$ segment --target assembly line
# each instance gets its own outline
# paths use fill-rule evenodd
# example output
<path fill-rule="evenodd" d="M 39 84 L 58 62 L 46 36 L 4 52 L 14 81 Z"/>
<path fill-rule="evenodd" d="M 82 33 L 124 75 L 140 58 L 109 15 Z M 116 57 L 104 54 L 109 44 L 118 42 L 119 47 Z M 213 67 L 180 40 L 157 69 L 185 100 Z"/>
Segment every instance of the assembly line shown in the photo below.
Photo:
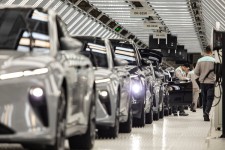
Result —
<path fill-rule="evenodd" d="M 179 33 L 183 27 L 173 30 L 179 25 L 167 23 L 172 18 L 165 18 L 171 12 L 164 14 L 160 8 L 167 7 L 164 0 L 127 0 L 108 1 L 109 5 L 105 1 L 91 0 L 53 0 L 49 1 L 37 0 L 2 0 L 0 4 L 0 97 L 0 149 L 13 150 L 90 150 L 114 150 L 118 149 L 131 150 L 170 150 L 183 149 L 210 150 L 215 149 L 222 150 L 224 146 L 223 114 L 223 75 L 222 50 L 225 46 L 222 44 L 225 36 L 220 30 L 212 29 L 212 45 L 206 42 L 207 38 L 200 35 L 203 30 L 197 28 L 202 25 L 197 18 L 199 14 L 197 11 L 206 4 L 200 0 L 183 0 L 179 2 L 175 0 L 168 3 L 169 9 L 173 8 L 172 3 L 189 7 L 192 12 L 187 15 L 194 15 L 192 24 L 196 25 L 195 31 L 183 25 L 188 38 Z M 143 21 L 144 28 L 137 25 L 139 21 Z M 199 40 L 188 40 L 193 37 Z M 221 139 L 216 139 L 222 133 Z M 178 35 L 173 33 L 179 30 Z M 129 11 L 129 15 L 125 14 Z"/>

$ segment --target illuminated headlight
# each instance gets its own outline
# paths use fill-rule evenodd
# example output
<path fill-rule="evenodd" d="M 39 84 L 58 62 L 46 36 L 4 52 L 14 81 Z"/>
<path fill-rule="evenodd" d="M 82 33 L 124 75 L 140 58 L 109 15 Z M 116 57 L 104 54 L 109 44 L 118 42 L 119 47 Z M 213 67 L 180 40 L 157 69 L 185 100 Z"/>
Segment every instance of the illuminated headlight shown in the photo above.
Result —
<path fill-rule="evenodd" d="M 104 90 L 100 91 L 99 92 L 99 98 L 102 103 L 107 103 L 109 100 L 109 95 L 108 91 Z"/>
<path fill-rule="evenodd" d="M 99 94 L 103 97 L 107 97 L 108 96 L 108 92 L 106 91 L 100 91 Z"/>
<path fill-rule="evenodd" d="M 31 88 L 30 91 L 30 96 L 33 98 L 31 99 L 39 100 L 43 99 L 44 95 L 44 90 L 43 89 L 39 87 L 34 87 L 36 88 Z"/>
<path fill-rule="evenodd" d="M 47 103 L 46 95 L 44 89 L 40 87 L 32 87 L 29 92 L 29 101 L 32 108 L 37 117 L 39 118 L 43 125 L 47 127 L 48 126 L 49 126 L 48 110 Z"/>
<path fill-rule="evenodd" d="M 37 97 L 38 98 L 43 96 L 44 94 L 44 92 L 42 88 L 36 87 L 38 88 L 34 88 L 30 90 L 30 94 L 33 96 Z"/>
<path fill-rule="evenodd" d="M 144 94 L 144 89 L 143 85 L 142 85 L 140 80 L 132 80 L 132 85 L 131 90 L 132 94 L 134 97 L 134 99 L 138 99 L 142 97 Z"/>
<path fill-rule="evenodd" d="M 13 79 L 23 77 L 31 76 L 35 75 L 39 75 L 43 74 L 48 73 L 48 68 L 39 68 L 41 69 L 28 70 L 17 72 L 10 73 L 4 74 L 0 74 L 0 80 Z"/>
<path fill-rule="evenodd" d="M 97 84 L 100 83 L 110 82 L 110 79 L 108 78 L 104 79 L 99 79 L 95 80 L 95 84 L 96 82 Z"/>
<path fill-rule="evenodd" d="M 136 82 L 132 84 L 132 92 L 135 94 L 139 94 L 142 90 L 142 85 L 141 87 L 140 83 L 136 83 Z"/>

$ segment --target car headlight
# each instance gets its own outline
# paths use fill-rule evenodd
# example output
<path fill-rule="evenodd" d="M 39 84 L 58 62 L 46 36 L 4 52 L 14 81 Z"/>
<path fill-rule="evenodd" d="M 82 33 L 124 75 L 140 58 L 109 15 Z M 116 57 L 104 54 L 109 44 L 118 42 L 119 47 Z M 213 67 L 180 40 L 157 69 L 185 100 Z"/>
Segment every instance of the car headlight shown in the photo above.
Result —
<path fill-rule="evenodd" d="M 36 115 L 40 120 L 43 124 L 43 125 L 47 127 L 48 126 L 49 126 L 48 110 L 47 103 L 46 94 L 43 88 L 39 87 L 31 87 L 29 91 L 29 101 L 32 108 Z"/>
<path fill-rule="evenodd" d="M 0 79 L 2 80 L 11 79 L 23 77 L 37 75 L 44 74 L 48 72 L 48 68 L 39 68 L 41 69 L 28 70 L 17 72 L 2 74 L 0 75 Z"/>
<path fill-rule="evenodd" d="M 107 97 L 108 96 L 108 92 L 106 91 L 100 91 L 99 94 L 103 97 Z"/>
<path fill-rule="evenodd" d="M 104 79 L 99 79 L 95 80 L 95 83 L 101 83 L 110 82 L 110 79 L 108 78 Z"/>
<path fill-rule="evenodd" d="M 32 88 L 30 91 L 30 95 L 31 95 L 37 98 L 43 97 L 44 93 L 43 89 L 39 87 L 34 87 L 36 88 Z"/>
<path fill-rule="evenodd" d="M 133 80 L 132 82 L 131 89 L 132 95 L 133 95 L 135 99 L 137 99 L 142 98 L 140 97 L 144 94 L 144 90 L 143 85 L 142 85 L 140 80 Z"/>
<path fill-rule="evenodd" d="M 133 83 L 132 86 L 132 92 L 135 94 L 137 94 L 141 92 L 142 90 L 142 85 L 141 87 L 140 83 Z"/>

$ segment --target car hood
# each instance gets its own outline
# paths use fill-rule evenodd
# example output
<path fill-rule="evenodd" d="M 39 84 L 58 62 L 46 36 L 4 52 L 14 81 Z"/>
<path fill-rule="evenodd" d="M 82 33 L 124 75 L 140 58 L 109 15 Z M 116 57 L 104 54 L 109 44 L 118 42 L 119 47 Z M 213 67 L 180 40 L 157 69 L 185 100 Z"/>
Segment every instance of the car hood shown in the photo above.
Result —
<path fill-rule="evenodd" d="M 110 77 L 112 73 L 109 69 L 105 68 L 97 68 L 94 72 L 95 76 L 95 80 L 98 80 L 110 78 Z"/>
<path fill-rule="evenodd" d="M 7 50 L 9 51 L 2 51 L 1 49 L 0 54 L 0 74 L 11 73 L 13 72 L 24 71 L 35 69 L 44 68 L 54 59 L 49 56 L 45 55 L 34 55 L 31 53 L 27 53 L 15 51 L 11 50 L 13 51 Z"/>

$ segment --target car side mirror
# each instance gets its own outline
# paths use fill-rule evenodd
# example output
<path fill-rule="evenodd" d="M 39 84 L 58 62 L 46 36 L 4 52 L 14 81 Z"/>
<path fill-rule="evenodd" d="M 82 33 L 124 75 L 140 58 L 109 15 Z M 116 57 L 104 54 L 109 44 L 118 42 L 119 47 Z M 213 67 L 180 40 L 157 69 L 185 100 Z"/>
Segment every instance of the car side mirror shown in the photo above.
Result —
<path fill-rule="evenodd" d="M 73 38 L 67 37 L 63 37 L 61 38 L 60 39 L 60 45 L 62 50 L 71 50 L 80 51 L 82 47 L 82 43 L 79 41 Z"/>
<path fill-rule="evenodd" d="M 130 63 L 126 60 L 118 58 L 115 58 L 114 60 L 115 66 L 125 66 L 129 64 Z"/>

